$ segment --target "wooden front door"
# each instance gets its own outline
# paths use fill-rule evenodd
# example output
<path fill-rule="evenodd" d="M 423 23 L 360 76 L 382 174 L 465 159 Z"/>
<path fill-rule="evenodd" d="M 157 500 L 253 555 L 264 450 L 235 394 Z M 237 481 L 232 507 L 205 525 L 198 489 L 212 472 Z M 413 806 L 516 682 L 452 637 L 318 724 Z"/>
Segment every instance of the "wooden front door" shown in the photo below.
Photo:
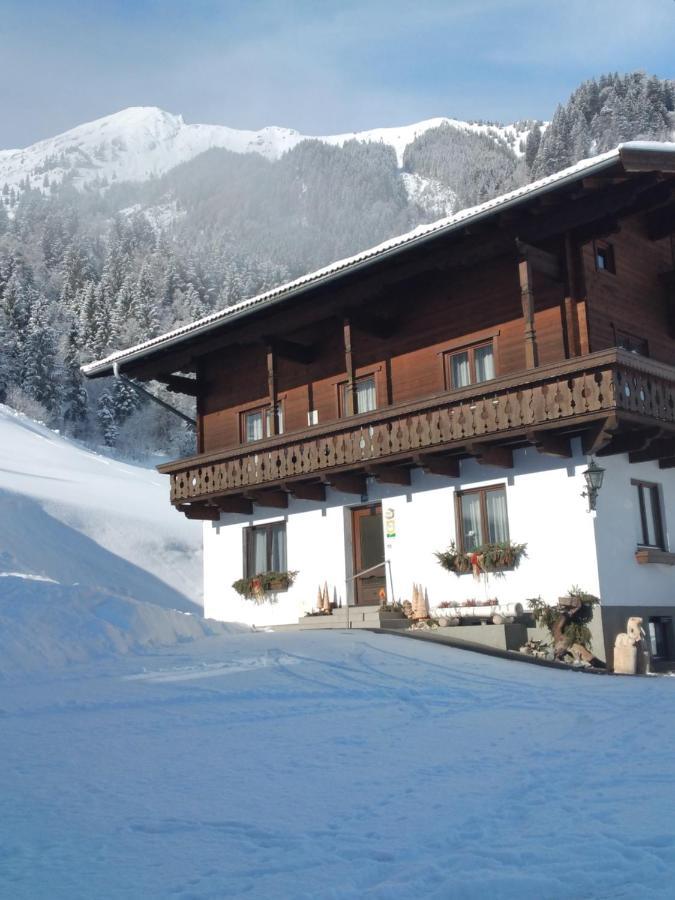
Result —
<path fill-rule="evenodd" d="M 380 605 L 380 589 L 386 589 L 385 556 L 382 511 L 381 504 L 358 508 L 352 511 L 352 526 L 354 561 L 354 599 L 355 605 Z M 364 575 L 358 574 L 365 571 Z"/>

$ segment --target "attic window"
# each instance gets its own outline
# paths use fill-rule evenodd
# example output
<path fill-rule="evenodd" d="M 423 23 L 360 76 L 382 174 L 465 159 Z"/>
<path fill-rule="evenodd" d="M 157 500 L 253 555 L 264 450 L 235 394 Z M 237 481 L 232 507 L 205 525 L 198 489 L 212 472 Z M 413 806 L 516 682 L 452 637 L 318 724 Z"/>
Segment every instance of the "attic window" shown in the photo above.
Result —
<path fill-rule="evenodd" d="M 611 274 L 616 274 L 616 270 L 614 249 L 612 245 L 608 243 L 596 243 L 595 248 L 595 254 L 596 270 L 607 272 Z"/>

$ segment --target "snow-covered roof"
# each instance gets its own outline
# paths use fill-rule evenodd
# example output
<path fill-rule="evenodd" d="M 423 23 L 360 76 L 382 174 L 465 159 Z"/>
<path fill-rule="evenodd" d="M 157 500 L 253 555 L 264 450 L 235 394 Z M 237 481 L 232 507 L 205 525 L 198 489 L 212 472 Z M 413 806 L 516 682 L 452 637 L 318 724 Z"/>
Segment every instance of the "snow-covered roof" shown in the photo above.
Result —
<path fill-rule="evenodd" d="M 464 209 L 448 217 L 421 226 L 350 257 L 342 259 L 265 292 L 127 349 L 115 352 L 104 358 L 81 367 L 83 373 L 89 377 L 111 374 L 117 366 L 147 357 L 158 351 L 219 328 L 232 321 L 236 321 L 263 306 L 271 306 L 319 285 L 366 266 L 386 256 L 397 254 L 408 248 L 425 242 L 431 238 L 457 230 L 474 221 L 547 192 L 564 183 L 574 181 L 638 155 L 653 158 L 653 168 L 658 169 L 664 156 L 675 161 L 675 143 L 649 142 L 630 142 L 597 156 L 579 162 L 572 166 L 476 206 Z M 644 171 L 647 167 L 642 162 L 634 168 Z"/>

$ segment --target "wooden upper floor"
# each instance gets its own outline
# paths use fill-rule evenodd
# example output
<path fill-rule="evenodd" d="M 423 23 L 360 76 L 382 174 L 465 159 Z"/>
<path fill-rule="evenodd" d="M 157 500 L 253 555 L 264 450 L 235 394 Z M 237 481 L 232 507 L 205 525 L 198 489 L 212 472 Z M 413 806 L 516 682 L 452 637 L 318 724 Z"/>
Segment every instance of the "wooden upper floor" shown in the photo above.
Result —
<path fill-rule="evenodd" d="M 375 251 L 362 262 L 348 262 L 292 291 L 280 303 L 274 299 L 235 313 L 219 327 L 191 334 L 121 363 L 127 372 L 141 378 L 154 378 L 197 397 L 197 444 L 195 457 L 163 468 L 174 475 L 236 457 L 255 466 L 261 453 L 336 435 L 363 435 L 364 422 L 372 430 L 382 422 L 408 422 L 413 411 L 423 415 L 415 427 L 426 430 L 432 410 L 447 412 L 465 403 L 467 411 L 489 398 L 501 413 L 487 430 L 447 428 L 442 445 L 457 456 L 469 452 L 467 444 L 491 435 L 490 444 L 527 440 L 519 431 L 563 423 L 567 440 L 574 422 L 628 410 L 603 396 L 592 410 L 577 401 L 572 377 L 596 379 L 598 359 L 604 359 L 603 379 L 622 390 L 631 359 L 648 360 L 660 385 L 668 385 L 670 367 L 675 365 L 675 152 L 652 153 L 636 149 L 598 167 L 587 167 L 505 203 L 459 221 L 451 230 L 430 231 L 429 238 Z M 512 421 L 500 404 L 519 405 L 528 385 L 546 396 L 555 381 L 571 403 L 563 417 L 544 411 L 540 422 L 521 409 Z M 643 423 L 657 442 L 666 440 L 673 416 L 655 416 L 659 404 L 650 381 Z M 224 497 L 260 483 L 280 486 L 284 477 L 313 474 L 279 466 L 260 482 L 221 481 L 217 492 Z M 215 493 L 201 482 L 200 491 L 174 492 L 174 503 L 195 502 Z M 642 452 L 635 417 L 623 429 L 632 432 L 633 452 Z M 365 471 L 353 454 L 338 465 Z M 611 364 L 601 351 L 623 349 Z M 675 448 L 661 444 L 664 460 L 675 454 Z M 389 452 L 396 456 L 396 442 L 387 437 Z M 429 437 L 429 447 L 439 450 L 439 442 Z"/>

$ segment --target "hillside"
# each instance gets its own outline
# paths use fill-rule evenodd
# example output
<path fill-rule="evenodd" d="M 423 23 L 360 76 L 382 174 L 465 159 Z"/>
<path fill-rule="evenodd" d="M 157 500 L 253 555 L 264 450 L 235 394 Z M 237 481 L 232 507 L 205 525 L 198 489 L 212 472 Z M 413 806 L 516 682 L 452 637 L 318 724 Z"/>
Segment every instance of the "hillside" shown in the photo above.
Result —
<path fill-rule="evenodd" d="M 179 610 L 198 612 L 201 604 L 201 526 L 174 513 L 168 502 L 168 485 L 150 468 L 129 465 L 90 451 L 0 405 L 0 575 L 102 591 Z"/>

